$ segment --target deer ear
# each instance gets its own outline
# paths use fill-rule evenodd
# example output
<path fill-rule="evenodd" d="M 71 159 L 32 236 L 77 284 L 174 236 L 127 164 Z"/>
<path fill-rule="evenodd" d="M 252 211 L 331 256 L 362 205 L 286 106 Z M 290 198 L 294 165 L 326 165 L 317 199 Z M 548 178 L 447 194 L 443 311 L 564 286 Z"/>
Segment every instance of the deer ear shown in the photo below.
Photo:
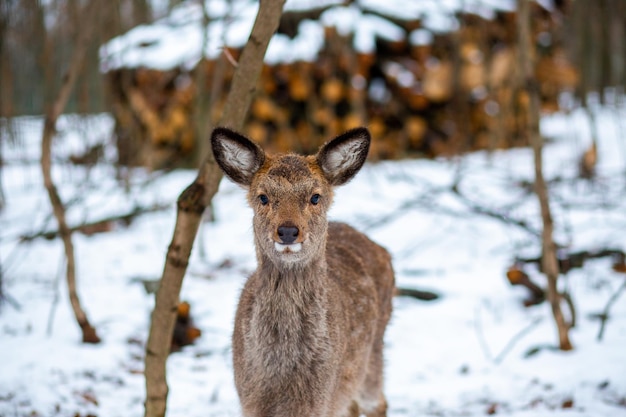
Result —
<path fill-rule="evenodd" d="M 211 143 L 214 156 L 216 161 L 225 174 L 232 180 L 237 183 L 244 186 L 249 186 L 255 173 L 260 169 L 265 160 L 265 153 L 259 146 L 244 136 L 227 128 L 219 127 L 213 130 L 211 137 Z"/>
<path fill-rule="evenodd" d="M 359 127 L 351 130 L 333 139 L 322 146 L 316 156 L 317 162 L 330 184 L 336 186 L 344 184 L 351 180 L 354 176 L 361 168 L 366 160 L 371 139 L 369 131 L 363 127 Z"/>

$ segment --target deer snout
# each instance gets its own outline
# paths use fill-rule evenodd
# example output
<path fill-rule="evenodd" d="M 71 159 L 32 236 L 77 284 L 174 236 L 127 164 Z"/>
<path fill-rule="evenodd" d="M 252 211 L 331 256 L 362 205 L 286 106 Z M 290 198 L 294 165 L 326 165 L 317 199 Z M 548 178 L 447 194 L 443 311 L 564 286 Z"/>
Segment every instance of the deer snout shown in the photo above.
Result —
<path fill-rule="evenodd" d="M 282 244 L 287 244 L 285 245 L 293 244 L 296 240 L 299 234 L 299 229 L 294 224 L 290 223 L 286 223 L 280 226 L 279 226 L 277 230 L 278 236 Z"/>

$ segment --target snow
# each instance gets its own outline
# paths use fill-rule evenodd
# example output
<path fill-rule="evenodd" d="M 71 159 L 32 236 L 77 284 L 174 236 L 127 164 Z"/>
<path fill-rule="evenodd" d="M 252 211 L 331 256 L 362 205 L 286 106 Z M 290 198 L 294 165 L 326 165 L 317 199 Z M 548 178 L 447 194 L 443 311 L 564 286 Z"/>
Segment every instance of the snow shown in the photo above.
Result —
<path fill-rule="evenodd" d="M 289 63 L 296 61 L 313 61 L 318 55 L 324 43 L 323 27 L 335 27 L 342 35 L 353 34 L 355 51 L 368 54 L 375 50 L 376 39 L 397 41 L 408 38 L 416 39 L 384 16 L 405 21 L 423 19 L 425 31 L 436 32 L 450 31 L 459 26 L 454 14 L 460 10 L 479 14 L 492 19 L 495 10 L 513 10 L 516 3 L 512 0 L 448 0 L 440 2 L 434 1 L 380 0 L 357 0 L 353 2 L 344 2 L 337 0 L 314 1 L 310 0 L 288 0 L 284 7 L 285 11 L 303 11 L 327 7 L 318 21 L 305 20 L 299 24 L 297 35 L 292 39 L 282 34 L 274 35 L 265 59 L 268 64 Z M 103 45 L 100 50 L 101 70 L 105 72 L 124 67 L 132 68 L 143 67 L 164 70 L 180 67 L 187 69 L 193 68 L 202 57 L 215 58 L 225 46 L 236 48 L 242 48 L 249 37 L 258 9 L 258 2 L 250 0 L 205 0 L 206 12 L 209 18 L 209 24 L 204 31 L 202 5 L 198 2 L 184 2 L 174 8 L 169 15 L 149 25 L 141 25 Z M 422 34 L 417 37 L 419 44 L 430 38 Z"/>
<path fill-rule="evenodd" d="M 309 62 L 315 59 L 318 51 L 322 48 L 324 39 L 322 26 L 310 20 L 305 20 L 300 25 L 299 32 L 299 36 L 292 39 L 285 35 L 279 34 L 274 35 L 270 41 L 265 57 L 265 62 L 271 65 L 282 63 L 291 63 L 301 61 Z"/>
<path fill-rule="evenodd" d="M 536 198 L 519 185 L 533 179 L 532 152 L 527 148 L 435 160 L 412 160 L 367 164 L 352 182 L 339 189 L 329 217 L 353 224 L 392 251 L 399 285 L 438 292 L 442 298 L 431 303 L 397 296 L 386 338 L 386 389 L 390 417 L 410 417 L 419 415 L 478 416 L 492 412 L 517 417 L 567 416 L 626 417 L 626 293 L 613 306 L 602 342 L 596 340 L 600 323 L 592 316 L 600 312 L 626 277 L 612 271 L 609 259 L 591 260 L 561 279 L 576 303 L 579 325 L 570 333 L 575 349 L 569 353 L 546 348 L 528 356 L 535 348 L 556 345 L 556 333 L 547 303 L 524 309 L 525 289 L 509 286 L 504 273 L 515 256 L 538 256 L 539 239 L 521 228 L 475 213 L 449 189 L 458 177 L 463 194 L 474 203 L 526 221 L 530 228 L 541 228 Z M 67 115 L 61 120 L 54 148 L 54 174 L 64 201 L 72 201 L 68 213 L 71 225 L 126 212 L 137 206 L 166 205 L 167 209 L 140 216 L 127 227 L 118 223 L 111 232 L 88 236 L 75 232 L 79 291 L 84 307 L 104 342 L 95 346 L 83 345 L 69 305 L 63 273 L 63 251 L 60 239 L 20 242 L 20 236 L 56 228 L 38 169 L 41 118 L 21 118 L 14 121 L 22 139 L 12 144 L 3 140 L 1 180 L 8 204 L 0 213 L 0 256 L 5 292 L 19 307 L 5 302 L 0 312 L 0 416 L 51 415 L 141 416 L 144 402 L 143 358 L 154 295 L 146 293 L 141 281 L 159 279 L 175 220 L 175 198 L 193 179 L 195 172 L 178 170 L 166 174 L 132 170 L 127 192 L 116 178 L 114 146 L 107 142 L 113 121 L 105 114 L 84 119 Z M 239 289 L 255 265 L 250 212 L 241 189 L 224 179 L 214 201 L 215 222 L 202 224 L 180 296 L 191 303 L 191 312 L 203 334 L 195 344 L 171 355 L 167 365 L 169 387 L 168 416 L 239 416 L 240 412 L 232 378 L 230 336 Z M 575 179 L 577 157 L 589 144 L 588 118 L 581 110 L 542 118 L 542 133 L 551 139 L 545 149 L 546 177 L 553 180 L 551 188 L 557 239 L 574 250 L 608 247 L 626 250 L 626 199 L 626 152 L 623 121 L 626 111 L 596 110 L 600 130 L 598 178 L 593 183 Z M 96 143 L 106 144 L 105 161 L 89 169 L 62 163 L 68 156 Z M 543 286 L 543 276 L 531 268 L 527 273 Z"/>

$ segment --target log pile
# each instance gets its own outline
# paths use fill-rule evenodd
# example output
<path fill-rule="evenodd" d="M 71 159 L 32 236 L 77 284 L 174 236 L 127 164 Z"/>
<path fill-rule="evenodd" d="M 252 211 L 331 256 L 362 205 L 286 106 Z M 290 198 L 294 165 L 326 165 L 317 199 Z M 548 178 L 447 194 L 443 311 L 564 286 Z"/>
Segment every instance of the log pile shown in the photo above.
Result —
<path fill-rule="evenodd" d="M 402 40 L 377 39 L 373 52 L 355 52 L 353 34 L 341 33 L 333 26 L 324 28 L 324 44 L 315 61 L 265 65 L 245 129 L 248 136 L 274 151 L 314 152 L 325 140 L 350 128 L 362 125 L 368 126 L 374 136 L 370 157 L 374 159 L 448 155 L 479 149 L 494 149 L 527 145 L 523 127 L 528 100 L 517 73 L 515 12 L 499 11 L 492 20 L 472 13 L 458 13 L 459 29 L 452 32 L 432 34 L 430 42 L 414 41 L 415 35 L 426 31 L 419 20 L 407 21 L 393 20 L 406 34 Z M 196 124 L 194 120 L 194 95 L 219 88 L 213 84 L 218 66 L 216 62 L 204 60 L 191 73 L 180 69 L 164 71 L 142 68 L 120 68 L 107 73 L 112 99 L 122 164 L 145 165 L 154 168 L 177 164 L 196 149 Z M 552 13 L 535 4 L 533 21 L 537 50 L 536 75 L 539 81 L 543 112 L 558 111 L 558 96 L 565 91 L 573 91 L 578 81 L 577 73 L 568 60 L 558 38 L 563 28 Z M 219 95 L 210 112 L 211 123 L 217 120 L 233 71 L 232 65 L 227 64 Z M 298 22 L 293 15 L 285 15 L 292 31 Z M 238 50 L 229 50 L 229 54 L 236 58 Z M 195 80 L 204 80 L 203 85 L 195 86 Z"/>
<path fill-rule="evenodd" d="M 123 69 L 107 73 L 107 83 L 110 87 L 110 100 L 115 121 L 115 134 L 118 146 L 118 162 L 123 165 L 163 168 L 172 163 L 180 163 L 180 159 L 190 154 L 194 150 L 195 134 L 191 120 L 194 89 L 188 75 L 178 69 L 169 71 L 164 71 L 142 68 L 137 69 Z"/>

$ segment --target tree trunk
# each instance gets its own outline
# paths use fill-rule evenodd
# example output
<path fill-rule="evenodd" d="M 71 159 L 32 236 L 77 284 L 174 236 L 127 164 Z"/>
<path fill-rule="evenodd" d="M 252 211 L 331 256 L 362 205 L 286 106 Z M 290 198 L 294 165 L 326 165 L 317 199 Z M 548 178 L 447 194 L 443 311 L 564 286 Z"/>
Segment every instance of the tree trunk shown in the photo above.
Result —
<path fill-rule="evenodd" d="M 6 129 L 7 133 L 9 129 L 11 121 L 7 116 L 4 120 L 0 121 L 0 212 L 4 209 L 6 202 L 5 194 L 3 184 L 3 166 L 4 162 L 3 155 L 3 142 L 8 140 L 8 132 L 6 136 L 3 131 Z M 0 101 L 0 114 L 2 114 L 2 104 Z M 0 66 L 1 68 L 2 56 L 0 51 Z M 0 78 L 0 87 L 1 85 L 1 76 Z M 2 69 L 0 68 L 0 72 Z"/>
<path fill-rule="evenodd" d="M 146 0 L 132 0 L 132 9 L 133 27 L 141 24 L 150 23 L 152 20 L 152 13 L 151 9 L 150 2 Z"/>
<path fill-rule="evenodd" d="M 531 0 L 520 0 L 518 13 L 519 49 L 519 66 L 522 70 L 523 84 L 529 96 L 529 103 L 527 117 L 527 130 L 533 150 L 535 170 L 535 189 L 539 202 L 543 224 L 542 241 L 542 268 L 548 280 L 548 297 L 557 328 L 559 341 L 559 349 L 564 350 L 571 350 L 572 346 L 568 335 L 569 327 L 564 318 L 560 304 L 561 297 L 558 291 L 558 284 L 559 268 L 556 253 L 556 246 L 553 240 L 553 222 L 549 202 L 548 190 L 543 176 L 542 161 L 542 139 L 539 133 L 539 88 L 538 83 L 533 73 L 534 63 L 533 51 L 534 44 L 531 38 L 529 4 Z"/>
<path fill-rule="evenodd" d="M 217 191 L 222 175 L 210 151 L 206 156 L 193 183 L 182 192 L 178 199 L 177 218 L 172 240 L 168 250 L 160 285 L 156 295 L 149 336 L 146 349 L 145 367 L 146 391 L 145 417 L 165 417 L 168 389 L 166 378 L 166 360 L 169 353 L 171 340 L 180 290 L 195 237 L 204 211 Z M 271 37 L 277 29 L 285 0 L 261 0 L 257 17 L 249 39 L 242 52 L 232 83 L 219 124 L 237 129 L 241 128 L 255 91 L 255 86 L 263 65 L 263 58 Z"/>
<path fill-rule="evenodd" d="M 69 99 L 72 89 L 81 70 L 88 43 L 91 36 L 93 23 L 92 19 L 95 2 L 90 2 L 82 11 L 81 15 L 85 23 L 79 30 L 78 39 L 66 74 L 54 101 L 47 107 L 42 138 L 42 146 L 41 165 L 43 180 L 53 209 L 53 213 L 59 225 L 59 229 L 67 259 L 67 266 L 66 271 L 70 302 L 76 319 L 81 329 L 83 343 L 98 343 L 100 340 L 95 330 L 90 324 L 84 311 L 81 306 L 77 291 L 75 265 L 75 257 L 70 228 L 68 226 L 65 216 L 65 209 L 52 178 L 51 171 L 51 147 L 53 138 L 56 131 L 56 123 L 58 118 L 62 113 Z"/>

